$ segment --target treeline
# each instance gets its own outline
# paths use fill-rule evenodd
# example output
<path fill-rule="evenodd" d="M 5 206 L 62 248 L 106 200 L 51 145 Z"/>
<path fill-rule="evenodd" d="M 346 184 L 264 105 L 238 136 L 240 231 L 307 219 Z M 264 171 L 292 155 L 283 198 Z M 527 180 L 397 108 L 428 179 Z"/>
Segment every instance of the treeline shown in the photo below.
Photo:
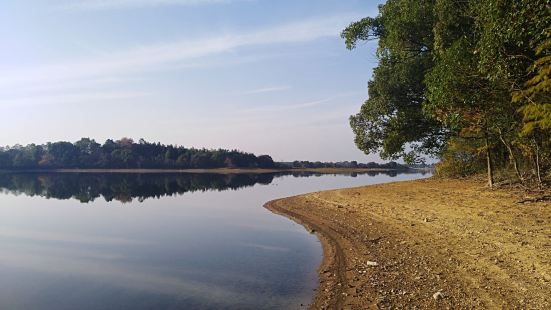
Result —
<path fill-rule="evenodd" d="M 352 24 L 342 32 L 347 48 L 354 49 L 359 41 L 378 40 L 377 56 L 379 61 L 368 84 L 369 99 L 362 106 L 360 112 L 350 118 L 357 146 L 366 153 L 378 152 L 385 160 L 402 158 L 409 163 L 420 162 L 429 155 L 441 159 L 436 171 L 451 175 L 463 175 L 486 172 L 490 187 L 496 178 L 515 180 L 526 185 L 542 185 L 551 172 L 551 5 L 549 0 L 390 0 L 379 6 L 379 16 L 365 18 Z"/>
<path fill-rule="evenodd" d="M 291 162 L 279 162 L 275 164 L 280 168 L 295 169 L 302 169 L 331 168 L 350 168 L 373 169 L 398 170 L 405 170 L 409 169 L 407 166 L 401 165 L 395 162 L 390 162 L 382 164 L 377 163 L 373 162 L 365 163 L 359 163 L 356 161 L 332 162 L 322 162 L 318 161 L 314 162 L 308 161 L 295 161 Z"/>
<path fill-rule="evenodd" d="M 30 144 L 26 146 L 19 145 L 8 147 L 0 147 L 0 169 L 54 169 L 58 168 L 105 169 L 178 169 L 201 168 L 275 168 L 274 162 L 270 156 L 266 155 L 257 156 L 253 154 L 232 150 L 219 149 L 215 150 L 188 148 L 182 146 L 166 145 L 158 143 L 151 143 L 142 139 L 136 144 L 132 139 L 124 138 L 116 141 L 108 140 L 101 144 L 92 139 L 84 138 L 74 143 L 66 142 L 55 142 L 42 145 Z"/>
<path fill-rule="evenodd" d="M 101 144 L 90 138 L 83 138 L 74 143 L 68 142 L 54 142 L 41 145 L 31 144 L 24 146 L 20 145 L 0 147 L 0 169 L 13 170 L 56 169 L 198 169 L 221 168 L 253 168 L 276 169 L 349 168 L 358 168 L 404 170 L 408 168 L 395 162 L 380 164 L 374 162 L 366 163 L 359 163 L 355 161 L 333 162 L 312 162 L 308 161 L 276 162 L 268 155 L 257 156 L 253 154 L 234 150 L 216 149 L 216 150 L 188 148 L 182 146 L 166 145 L 158 143 L 151 143 L 142 139 L 137 143 L 127 137 L 116 141 L 110 139 Z"/>

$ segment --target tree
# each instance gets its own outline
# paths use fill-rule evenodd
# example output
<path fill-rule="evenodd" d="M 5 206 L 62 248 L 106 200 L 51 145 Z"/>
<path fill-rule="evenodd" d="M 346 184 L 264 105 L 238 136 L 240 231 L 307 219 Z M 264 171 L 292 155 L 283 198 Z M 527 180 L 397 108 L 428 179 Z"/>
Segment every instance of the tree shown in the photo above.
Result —
<path fill-rule="evenodd" d="M 187 148 L 182 146 L 168 145 L 157 143 L 149 143 L 142 139 L 137 143 L 128 138 L 123 138 L 115 142 L 109 138 L 102 146 L 94 140 L 89 138 L 83 138 L 73 144 L 69 142 L 57 142 L 40 145 L 31 144 L 26 146 L 17 145 L 12 147 L 0 148 L 0 168 L 9 169 L 39 169 L 62 168 L 162 168 L 219 168 L 223 167 L 234 168 L 271 168 L 276 166 L 270 156 L 264 155 L 260 156 L 235 150 L 231 151 L 222 149 L 214 150 Z"/>
<path fill-rule="evenodd" d="M 419 154 L 438 154 L 448 137 L 442 127 L 423 110 L 423 104 L 425 100 L 425 91 L 424 76 L 433 65 L 433 1 L 403 1 L 391 0 L 380 7 L 380 14 L 375 18 L 366 18 L 352 24 L 341 33 L 346 42 L 347 48 L 354 49 L 357 41 L 379 38 L 378 52 L 379 64 L 373 73 L 373 78 L 368 82 L 369 98 L 363 105 L 359 113 L 350 117 L 350 123 L 355 135 L 355 144 L 366 153 L 379 152 L 383 159 L 395 159 L 402 158 L 410 163 L 419 160 Z"/>
<path fill-rule="evenodd" d="M 100 159 L 100 155 L 101 145 L 94 140 L 89 138 L 83 138 L 74 144 L 79 151 L 79 160 L 80 166 L 84 168 L 96 166 Z"/>
<path fill-rule="evenodd" d="M 259 169 L 260 168 L 274 168 L 275 166 L 274 162 L 271 156 L 267 155 L 260 155 L 257 160 Z"/>
<path fill-rule="evenodd" d="M 383 158 L 402 158 L 409 163 L 425 155 L 437 156 L 445 161 L 455 161 L 470 171 L 480 166 L 476 161 L 485 162 L 489 186 L 493 184 L 495 165 L 505 172 L 512 170 L 520 182 L 524 183 L 534 160 L 539 180 L 541 157 L 548 158 L 551 122 L 549 68 L 551 63 L 549 34 L 551 27 L 551 7 L 548 0 L 496 0 L 474 1 L 432 0 L 415 1 L 409 0 L 390 0 L 379 7 L 379 16 L 372 18 L 365 18 L 352 24 L 341 33 L 347 48 L 354 49 L 358 41 L 378 39 L 378 63 L 368 84 L 369 96 L 358 114 L 351 116 L 350 120 L 357 146 L 366 153 L 378 152 Z M 445 163 L 440 166 L 455 171 L 457 166 Z"/>
<path fill-rule="evenodd" d="M 524 87 L 520 90 L 513 93 L 513 102 L 521 103 L 519 110 L 523 117 L 523 121 L 521 135 L 532 139 L 533 150 L 536 173 L 539 184 L 542 184 L 541 169 L 541 162 L 542 156 L 541 149 L 549 149 L 551 142 L 551 101 L 551 29 L 547 33 L 547 39 L 537 47 L 536 52 L 537 58 L 530 67 L 529 71 L 531 78 L 524 83 Z"/>
<path fill-rule="evenodd" d="M 78 166 L 79 150 L 72 143 L 68 142 L 56 142 L 54 143 L 48 143 L 46 147 L 48 155 L 51 158 L 50 163 L 52 167 L 59 168 L 74 168 Z"/>
<path fill-rule="evenodd" d="M 532 77 L 524 83 L 523 88 L 513 94 L 513 102 L 523 103 L 519 110 L 523 116 L 523 126 L 522 130 L 524 135 L 531 135 L 537 130 L 551 132 L 551 30 L 549 30 L 547 39 L 537 47 L 536 52 L 537 59 L 532 64 L 528 70 Z"/>

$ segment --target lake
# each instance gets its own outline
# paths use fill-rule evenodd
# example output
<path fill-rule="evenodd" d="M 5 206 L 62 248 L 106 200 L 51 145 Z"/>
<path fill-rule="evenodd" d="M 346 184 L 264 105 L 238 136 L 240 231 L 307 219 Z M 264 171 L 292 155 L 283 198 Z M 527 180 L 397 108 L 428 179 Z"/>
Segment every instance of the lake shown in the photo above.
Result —
<path fill-rule="evenodd" d="M 414 173 L 402 174 L 384 173 L 324 175 L 304 173 L 290 174 L 114 174 L 18 174 L 0 173 L 0 309 L 292 309 L 296 309 L 310 302 L 317 284 L 317 270 L 322 258 L 321 245 L 315 236 L 290 220 L 265 210 L 262 205 L 269 200 L 308 192 L 427 177 L 428 174 Z"/>

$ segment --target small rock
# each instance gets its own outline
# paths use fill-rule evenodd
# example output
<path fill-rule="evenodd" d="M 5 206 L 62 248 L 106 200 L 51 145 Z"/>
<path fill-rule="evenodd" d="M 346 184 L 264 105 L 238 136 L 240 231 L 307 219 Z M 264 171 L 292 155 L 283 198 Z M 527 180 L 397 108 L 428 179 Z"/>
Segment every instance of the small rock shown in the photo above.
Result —
<path fill-rule="evenodd" d="M 378 263 L 376 262 L 371 261 L 367 261 L 366 264 L 366 266 L 378 266 Z"/>
<path fill-rule="evenodd" d="M 439 291 L 434 294 L 433 295 L 433 299 L 438 300 L 443 298 L 444 296 L 441 291 L 440 289 Z"/>

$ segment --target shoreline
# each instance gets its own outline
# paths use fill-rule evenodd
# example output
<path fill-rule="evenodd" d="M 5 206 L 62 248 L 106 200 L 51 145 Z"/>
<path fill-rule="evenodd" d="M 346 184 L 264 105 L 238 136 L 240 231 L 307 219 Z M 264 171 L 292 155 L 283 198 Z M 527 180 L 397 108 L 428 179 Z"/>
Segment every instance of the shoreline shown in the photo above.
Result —
<path fill-rule="evenodd" d="M 310 309 L 343 309 L 343 300 L 338 296 L 342 294 L 340 286 L 332 287 L 332 291 L 326 291 L 323 287 L 324 280 L 328 272 L 335 277 L 338 282 L 343 282 L 343 274 L 344 260 L 342 248 L 340 245 L 325 228 L 317 224 L 306 216 L 295 213 L 283 207 L 280 203 L 285 203 L 286 199 L 293 198 L 289 197 L 270 201 L 263 206 L 273 213 L 287 218 L 302 226 L 311 233 L 315 234 L 322 246 L 323 258 L 317 270 L 320 281 L 313 297 L 312 301 L 308 307 Z"/>
<path fill-rule="evenodd" d="M 0 173 L 124 173 L 135 174 L 158 173 L 171 173 L 176 174 L 183 173 L 203 173 L 226 174 L 252 174 L 275 173 L 314 173 L 331 174 L 354 173 L 385 172 L 408 173 L 414 173 L 426 170 L 406 169 L 408 170 L 375 168 L 298 168 L 286 169 L 240 168 L 207 168 L 205 169 L 19 169 L 0 169 Z"/>
<path fill-rule="evenodd" d="M 317 235 L 322 245 L 324 256 L 318 271 L 320 282 L 310 305 L 310 309 L 347 309 L 416 308 L 523 308 L 546 309 L 551 307 L 551 202 L 520 203 L 527 194 L 510 188 L 490 190 L 481 181 L 467 180 L 445 180 L 433 178 L 311 193 L 270 201 L 263 206 L 272 212 L 292 219 Z"/>

